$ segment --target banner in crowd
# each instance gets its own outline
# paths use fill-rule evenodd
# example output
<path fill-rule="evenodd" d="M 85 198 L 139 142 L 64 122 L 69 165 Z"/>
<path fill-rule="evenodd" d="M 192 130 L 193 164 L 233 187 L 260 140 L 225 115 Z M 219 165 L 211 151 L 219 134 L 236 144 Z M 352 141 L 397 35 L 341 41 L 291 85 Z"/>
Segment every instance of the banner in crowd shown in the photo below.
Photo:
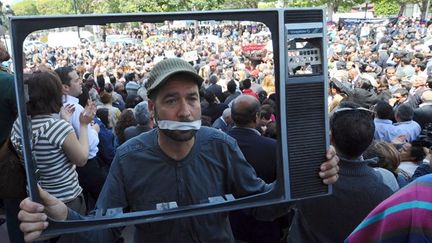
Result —
<path fill-rule="evenodd" d="M 385 24 L 389 23 L 396 24 L 398 20 L 398 18 L 397 17 L 394 17 L 390 18 L 339 18 L 339 25 L 340 27 L 345 26 L 357 25 L 365 23 L 372 24 Z"/>
<path fill-rule="evenodd" d="M 188 51 L 190 52 L 185 52 L 183 55 L 183 59 L 189 62 L 195 61 L 198 60 L 198 55 L 197 51 Z"/>

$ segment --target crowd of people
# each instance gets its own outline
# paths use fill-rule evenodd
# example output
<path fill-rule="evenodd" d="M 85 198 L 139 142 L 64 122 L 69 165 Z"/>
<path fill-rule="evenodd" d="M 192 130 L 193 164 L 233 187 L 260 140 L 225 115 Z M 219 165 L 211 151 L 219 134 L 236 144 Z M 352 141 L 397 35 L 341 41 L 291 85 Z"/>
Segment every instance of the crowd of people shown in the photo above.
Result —
<path fill-rule="evenodd" d="M 154 209 L 154 204 L 175 201 L 181 206 L 196 203 L 208 196 L 231 193 L 237 197 L 270 190 L 276 177 L 277 124 L 278 112 L 272 49 L 268 46 L 270 34 L 264 24 L 254 23 L 243 24 L 222 23 L 209 27 L 181 27 L 160 32 L 152 25 L 143 24 L 136 28 L 118 30 L 105 28 L 103 39 L 112 34 L 124 34 L 138 40 L 137 44 L 86 43 L 78 47 L 59 47 L 35 48 L 26 55 L 25 81 L 29 88 L 28 110 L 33 124 L 34 149 L 41 175 L 40 182 L 44 206 L 25 199 L 21 204 L 20 221 L 26 240 L 34 240 L 46 226 L 46 215 L 59 220 L 92 217 L 92 210 L 123 207 L 131 211 Z M 403 193 L 411 193 L 421 187 L 410 181 L 431 173 L 432 119 L 432 25 L 411 18 L 401 18 L 395 23 L 364 23 L 353 25 L 328 25 L 328 63 L 329 69 L 328 109 L 330 120 L 331 142 L 336 152 L 331 148 L 321 168 L 320 176 L 325 184 L 333 184 L 333 195 L 246 212 L 238 211 L 211 215 L 136 226 L 136 240 L 144 239 L 149 242 L 231 242 L 237 240 L 248 242 L 278 242 L 285 237 L 294 242 L 340 242 L 348 238 L 348 242 L 363 242 L 367 239 L 381 240 L 411 237 L 432 240 L 430 229 L 419 223 L 420 231 L 406 231 L 411 225 L 382 237 L 378 233 L 364 236 L 373 229 L 361 221 L 373 210 L 385 210 L 384 204 Z M 112 242 L 121 239 L 121 228 L 59 236 L 58 242 L 70 242 L 78 239 L 96 242 Z M 8 110 L 11 126 L 4 126 L 4 141 L 10 132 L 11 144 L 20 153 L 21 146 L 19 124 L 14 112 Z M 12 242 L 22 242 L 23 235 L 13 230 L 17 228 L 18 205 L 16 200 L 8 203 L 8 228 Z M 424 184 L 430 183 L 431 176 L 421 178 Z M 388 217 L 381 220 L 382 228 L 388 227 L 383 220 L 395 220 Z"/>

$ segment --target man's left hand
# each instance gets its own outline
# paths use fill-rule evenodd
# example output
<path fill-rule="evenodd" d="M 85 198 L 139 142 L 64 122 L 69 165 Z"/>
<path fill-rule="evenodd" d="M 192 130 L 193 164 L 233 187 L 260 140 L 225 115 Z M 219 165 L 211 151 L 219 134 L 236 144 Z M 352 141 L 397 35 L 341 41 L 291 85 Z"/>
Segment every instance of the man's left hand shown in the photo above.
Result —
<path fill-rule="evenodd" d="M 336 152 L 333 146 L 330 146 L 330 147 L 327 151 L 326 155 L 327 161 L 321 164 L 320 169 L 319 176 L 323 179 L 323 183 L 328 185 L 333 184 L 338 180 L 339 174 L 338 176 L 339 168 L 338 164 L 339 162 L 339 158 L 336 154 Z"/>

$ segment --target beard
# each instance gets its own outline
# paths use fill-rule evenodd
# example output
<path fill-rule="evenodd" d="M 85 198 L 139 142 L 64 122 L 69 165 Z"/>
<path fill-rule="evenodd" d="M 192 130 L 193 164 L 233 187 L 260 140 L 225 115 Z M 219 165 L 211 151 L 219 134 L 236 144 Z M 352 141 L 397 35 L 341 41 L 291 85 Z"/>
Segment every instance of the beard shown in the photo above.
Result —
<path fill-rule="evenodd" d="M 185 142 L 190 140 L 195 137 L 197 130 L 176 130 L 160 129 L 159 127 L 159 131 L 161 131 L 164 135 L 177 142 Z M 156 120 L 156 124 L 159 119 L 159 117 L 155 106 L 154 111 L 154 119 Z M 179 122 L 192 122 L 189 120 L 182 120 Z"/>
<path fill-rule="evenodd" d="M 186 130 L 182 131 L 178 130 L 173 130 L 159 129 L 162 133 L 173 140 L 177 142 L 185 142 L 191 140 L 195 135 L 197 131 L 195 130 Z"/>

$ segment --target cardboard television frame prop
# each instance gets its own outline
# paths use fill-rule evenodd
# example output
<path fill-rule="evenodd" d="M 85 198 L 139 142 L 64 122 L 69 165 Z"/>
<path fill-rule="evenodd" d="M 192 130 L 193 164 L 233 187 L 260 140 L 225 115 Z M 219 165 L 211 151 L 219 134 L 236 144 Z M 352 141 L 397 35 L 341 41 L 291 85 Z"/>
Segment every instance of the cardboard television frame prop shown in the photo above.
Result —
<path fill-rule="evenodd" d="M 241 198 L 234 198 L 231 194 L 208 198 L 206 203 L 177 207 L 174 202 L 169 203 L 159 210 L 153 210 L 124 213 L 121 208 L 108 209 L 103 212 L 98 210 L 95 216 L 90 219 L 83 220 L 57 221 L 50 219 L 49 226 L 43 233 L 41 238 L 67 233 L 160 221 L 165 220 L 267 205 L 330 194 L 331 186 L 324 185 L 318 175 L 320 165 L 325 159 L 325 152 L 329 145 L 327 110 L 327 74 L 325 36 L 325 13 L 323 9 L 307 8 L 302 9 L 240 10 L 195 12 L 125 14 L 28 17 L 12 17 L 10 21 L 14 62 L 17 104 L 23 142 L 23 153 L 30 197 L 35 201 L 40 202 L 37 186 L 38 171 L 35 164 L 31 146 L 31 128 L 30 119 L 26 114 L 26 102 L 29 96 L 23 81 L 23 43 L 27 35 L 35 31 L 54 28 L 91 25 L 103 25 L 112 23 L 139 22 L 153 23 L 165 21 L 184 20 L 209 21 L 207 20 L 250 21 L 264 23 L 270 29 L 273 48 L 277 104 L 280 114 L 277 122 L 279 138 L 278 143 L 277 179 L 272 191 Z M 309 38 L 313 38 L 313 46 L 322 60 L 315 64 L 316 72 L 294 75 L 288 72 L 289 61 L 288 52 L 288 41 L 298 40 L 302 43 Z M 290 53 L 290 57 L 303 54 L 298 44 L 293 46 L 300 49 Z M 303 60 L 314 57 L 298 57 Z"/>

